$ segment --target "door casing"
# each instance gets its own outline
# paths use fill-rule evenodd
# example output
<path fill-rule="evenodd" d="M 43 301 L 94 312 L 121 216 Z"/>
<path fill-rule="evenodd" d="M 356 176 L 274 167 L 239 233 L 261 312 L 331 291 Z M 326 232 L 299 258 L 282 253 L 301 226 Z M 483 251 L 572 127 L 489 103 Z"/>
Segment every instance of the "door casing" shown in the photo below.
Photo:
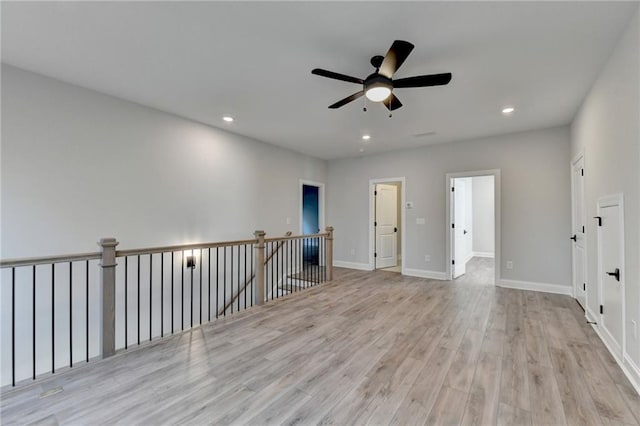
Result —
<path fill-rule="evenodd" d="M 589 292 L 590 286 L 586 285 L 586 290 L 582 290 L 583 283 L 587 285 L 588 269 L 588 246 L 586 210 L 584 177 L 581 175 L 582 183 L 582 193 L 580 199 L 577 190 L 577 184 L 574 169 L 579 166 L 584 170 L 585 163 L 584 154 L 585 153 L 581 152 L 570 162 L 571 184 L 572 228 L 572 236 L 574 232 L 583 240 L 580 242 L 583 254 L 582 271 L 583 280 L 579 283 L 578 276 L 578 271 L 576 271 L 576 258 L 577 254 L 576 243 L 572 243 L 572 272 L 573 296 L 580 303 L 578 297 L 583 291 L 584 295 L 584 305 L 585 315 L 588 308 Z M 576 217 L 578 203 L 582 204 L 581 217 Z M 580 226 L 584 226 L 585 230 L 580 234 L 576 231 Z"/>
<path fill-rule="evenodd" d="M 445 206 L 446 210 L 445 219 L 445 228 L 446 232 L 445 245 L 446 272 L 445 275 L 449 280 L 453 279 L 452 254 L 452 234 L 451 229 L 452 217 L 451 200 L 452 192 L 451 190 L 453 179 L 467 177 L 490 176 L 494 176 L 494 246 L 495 250 L 494 277 L 494 284 L 499 286 L 501 278 L 501 177 L 501 173 L 500 169 L 447 173 L 445 181 Z"/>
<path fill-rule="evenodd" d="M 600 197 L 597 202 L 597 214 L 600 215 L 603 208 L 614 206 L 618 206 L 619 213 L 620 239 L 619 243 L 620 257 L 620 264 L 619 268 L 621 272 L 620 278 L 621 294 L 621 310 L 622 322 L 621 320 L 622 331 L 621 342 L 616 342 L 603 324 L 603 315 L 598 313 L 599 318 L 598 325 L 602 331 L 599 333 L 609 350 L 621 363 L 626 354 L 626 304 L 625 267 L 624 223 L 624 203 L 623 194 L 615 194 L 607 196 Z M 602 263 L 602 227 L 597 226 L 597 259 L 598 293 L 598 300 L 600 305 L 604 305 L 604 289 L 603 274 L 606 272 Z M 615 351 L 615 344 L 620 345 L 620 351 Z"/>
<path fill-rule="evenodd" d="M 391 178 L 378 178 L 369 180 L 369 265 L 368 269 L 372 271 L 375 270 L 375 260 L 374 256 L 375 244 L 375 231 L 374 227 L 375 217 L 375 200 L 374 193 L 376 184 L 381 184 L 400 183 L 400 193 L 399 191 L 401 210 L 400 230 L 401 246 L 401 273 L 404 274 L 405 268 L 405 263 L 407 255 L 406 250 L 406 208 L 406 177 L 393 177 Z"/>

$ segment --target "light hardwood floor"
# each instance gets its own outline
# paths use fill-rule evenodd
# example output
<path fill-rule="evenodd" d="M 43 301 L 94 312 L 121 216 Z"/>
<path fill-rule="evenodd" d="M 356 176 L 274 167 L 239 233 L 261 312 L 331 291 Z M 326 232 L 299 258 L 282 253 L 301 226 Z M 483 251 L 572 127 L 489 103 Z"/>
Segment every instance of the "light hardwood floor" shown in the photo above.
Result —
<path fill-rule="evenodd" d="M 499 288 L 470 282 L 471 278 L 452 282 L 426 280 L 383 271 L 367 272 L 336 269 L 335 281 L 226 318 L 187 333 L 150 344 L 144 347 L 3 395 L 1 404 L 2 424 L 210 424 L 417 424 L 546 425 L 577 424 L 639 425 L 640 399 L 584 318 L 580 308 L 570 297 Z M 42 399 L 39 394 L 58 386 L 64 390 Z"/>

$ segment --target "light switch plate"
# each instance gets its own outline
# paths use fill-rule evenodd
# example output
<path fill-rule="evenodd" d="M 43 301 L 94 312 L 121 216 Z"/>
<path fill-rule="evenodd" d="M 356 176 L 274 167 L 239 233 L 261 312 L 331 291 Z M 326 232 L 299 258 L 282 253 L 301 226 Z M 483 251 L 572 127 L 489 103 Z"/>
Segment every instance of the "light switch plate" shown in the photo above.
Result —
<path fill-rule="evenodd" d="M 416 218 L 416 224 L 420 225 L 424 225 L 425 223 L 425 218 Z"/>

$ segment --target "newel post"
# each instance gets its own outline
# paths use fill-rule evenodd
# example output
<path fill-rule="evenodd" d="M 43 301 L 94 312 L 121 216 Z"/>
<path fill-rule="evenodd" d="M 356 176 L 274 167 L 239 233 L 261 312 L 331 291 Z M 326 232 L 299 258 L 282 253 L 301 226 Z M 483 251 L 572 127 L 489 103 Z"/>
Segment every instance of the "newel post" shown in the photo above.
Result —
<path fill-rule="evenodd" d="M 331 226 L 327 226 L 326 229 L 327 233 L 326 242 L 326 258 L 327 280 L 332 282 L 333 278 L 333 234 L 334 228 Z"/>
<path fill-rule="evenodd" d="M 103 358 L 114 355 L 115 351 L 115 292 L 116 270 L 116 247 L 118 243 L 115 238 L 103 238 L 98 243 L 102 250 L 102 255 L 100 263 L 101 268 L 100 285 L 100 289 L 102 300 L 100 316 L 101 320 L 100 335 L 100 352 Z"/>
<path fill-rule="evenodd" d="M 265 277 L 264 273 L 265 253 L 265 232 L 261 230 L 256 230 L 254 233 L 257 241 L 255 246 L 254 269 L 255 273 L 254 288 L 254 304 L 259 305 L 263 305 L 265 298 Z"/>

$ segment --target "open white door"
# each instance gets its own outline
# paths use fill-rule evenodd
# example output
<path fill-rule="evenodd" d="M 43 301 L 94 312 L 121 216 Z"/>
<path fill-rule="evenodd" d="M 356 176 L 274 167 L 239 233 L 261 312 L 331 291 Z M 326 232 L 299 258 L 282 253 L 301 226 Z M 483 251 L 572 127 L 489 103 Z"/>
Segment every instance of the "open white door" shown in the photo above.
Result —
<path fill-rule="evenodd" d="M 397 265 L 397 220 L 398 202 L 397 185 L 377 184 L 375 191 L 375 220 L 374 224 L 375 230 L 375 269 L 393 267 Z"/>
<path fill-rule="evenodd" d="M 579 157 L 572 165 L 572 234 L 571 239 L 573 240 L 572 249 L 572 255 L 573 285 L 576 299 L 583 308 L 586 309 L 586 262 L 585 217 L 584 182 L 584 157 Z"/>
<path fill-rule="evenodd" d="M 469 244 L 468 243 L 466 224 L 467 218 L 466 206 L 467 196 L 467 187 L 465 179 L 454 179 L 454 190 L 452 200 L 453 200 L 452 207 L 454 220 L 452 224 L 453 240 L 453 279 L 457 278 L 466 273 L 466 262 L 468 255 Z"/>
<path fill-rule="evenodd" d="M 609 346 L 614 352 L 618 359 L 622 359 L 624 347 L 624 271 L 623 234 L 624 236 L 622 213 L 623 209 L 621 197 L 616 196 L 603 198 L 598 201 L 598 214 L 600 225 L 598 229 L 598 271 L 600 286 L 601 313 L 600 323 L 604 332 L 603 335 Z"/>

